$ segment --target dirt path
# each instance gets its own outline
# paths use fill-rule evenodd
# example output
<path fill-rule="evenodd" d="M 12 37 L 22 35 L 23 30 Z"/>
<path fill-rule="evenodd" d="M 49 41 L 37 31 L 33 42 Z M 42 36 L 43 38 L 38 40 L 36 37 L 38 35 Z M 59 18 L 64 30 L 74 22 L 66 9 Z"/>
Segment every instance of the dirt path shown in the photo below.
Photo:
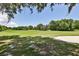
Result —
<path fill-rule="evenodd" d="M 11 39 L 9 40 L 0 40 L 0 46 L 8 44 L 12 42 Z"/>
<path fill-rule="evenodd" d="M 79 43 L 79 36 L 57 36 L 59 37 L 54 37 L 55 39 L 64 41 L 74 43 Z"/>

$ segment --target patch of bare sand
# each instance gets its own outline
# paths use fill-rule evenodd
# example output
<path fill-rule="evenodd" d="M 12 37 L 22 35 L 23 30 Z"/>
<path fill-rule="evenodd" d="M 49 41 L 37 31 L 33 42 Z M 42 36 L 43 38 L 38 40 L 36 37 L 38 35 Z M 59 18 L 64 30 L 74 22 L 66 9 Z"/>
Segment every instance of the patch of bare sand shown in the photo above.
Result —
<path fill-rule="evenodd" d="M 79 43 L 79 36 L 57 36 L 59 37 L 54 37 L 54 39 L 64 41 L 74 43 Z"/>

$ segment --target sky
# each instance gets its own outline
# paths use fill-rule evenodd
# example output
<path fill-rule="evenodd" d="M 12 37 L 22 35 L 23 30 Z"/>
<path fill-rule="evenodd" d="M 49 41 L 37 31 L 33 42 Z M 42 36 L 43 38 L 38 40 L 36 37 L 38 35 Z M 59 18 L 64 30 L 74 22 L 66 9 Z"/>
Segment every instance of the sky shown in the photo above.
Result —
<path fill-rule="evenodd" d="M 78 14 L 79 10 L 78 12 L 79 8 L 79 4 L 77 4 L 72 10 L 70 14 L 68 14 L 68 7 L 63 5 L 57 5 L 53 7 L 53 11 L 52 12 L 49 6 L 47 7 L 40 13 L 37 12 L 35 8 L 33 11 L 33 14 L 31 14 L 30 10 L 28 8 L 24 8 L 22 12 L 17 14 L 16 14 L 14 19 L 11 19 L 11 20 L 7 25 L 6 21 L 8 20 L 6 14 L 2 15 L 0 13 L 0 24 L 6 25 L 10 27 L 21 26 L 26 26 L 31 25 L 36 26 L 38 24 L 42 23 L 43 24 L 47 24 L 52 20 L 58 20 L 66 18 L 70 18 L 75 19 L 73 20 L 79 19 L 79 12 Z"/>

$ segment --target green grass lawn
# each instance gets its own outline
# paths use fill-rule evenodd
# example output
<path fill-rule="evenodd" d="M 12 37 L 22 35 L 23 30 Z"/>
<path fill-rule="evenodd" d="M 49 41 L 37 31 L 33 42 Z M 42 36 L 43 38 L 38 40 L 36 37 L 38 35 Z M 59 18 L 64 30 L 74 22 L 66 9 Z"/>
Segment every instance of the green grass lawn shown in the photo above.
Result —
<path fill-rule="evenodd" d="M 31 36 L 26 37 L 12 36 L 1 36 L 0 39 L 1 37 L 0 41 L 4 41 L 0 43 L 1 47 L 0 45 L 0 55 L 3 56 L 11 55 L 14 56 L 24 56 L 22 55 L 27 56 L 54 56 L 52 55 L 59 56 L 69 56 L 70 55 L 79 56 L 79 44 L 74 43 L 73 45 L 73 43 L 69 43 L 57 40 L 53 39 L 54 38 L 44 37 L 39 36 L 35 37 L 29 37 Z M 12 40 L 10 41 L 12 42 L 8 41 L 9 42 L 8 44 L 6 40 Z M 2 44 L 4 45 L 1 45 Z"/>
<path fill-rule="evenodd" d="M 26 31 L 28 30 L 8 30 L 0 32 L 0 55 L 4 56 L 7 55 L 21 56 L 23 55 L 28 56 L 26 55 L 31 56 L 37 56 L 42 55 L 43 57 L 43 55 L 47 56 L 45 55 L 49 56 L 53 55 L 58 56 L 62 56 L 73 55 L 77 56 L 75 55 L 79 56 L 79 44 L 73 43 L 69 43 L 53 39 L 54 36 L 79 36 L 79 30 L 71 31 L 42 31 L 30 30 Z"/>
<path fill-rule="evenodd" d="M 6 36 L 7 35 L 8 36 L 13 35 L 17 35 L 25 37 L 26 36 L 42 36 L 47 37 L 60 36 L 79 36 L 79 30 L 71 31 L 44 31 L 32 30 L 8 30 L 0 32 L 0 36 Z"/>

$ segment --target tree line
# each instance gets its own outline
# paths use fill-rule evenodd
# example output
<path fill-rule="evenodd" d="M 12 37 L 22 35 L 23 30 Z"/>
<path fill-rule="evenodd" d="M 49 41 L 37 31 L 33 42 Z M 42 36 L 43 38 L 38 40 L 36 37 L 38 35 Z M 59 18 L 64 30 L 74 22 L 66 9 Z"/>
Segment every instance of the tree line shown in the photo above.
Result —
<path fill-rule="evenodd" d="M 9 27 L 8 27 L 0 25 L 0 31 L 7 30 L 7 29 L 18 30 L 43 30 L 44 31 L 49 30 L 62 31 L 74 31 L 75 29 L 79 29 L 79 20 L 67 19 L 62 19 L 60 20 L 53 20 L 49 22 L 50 23 L 46 25 L 42 24 L 38 24 L 37 26 L 28 25 L 30 26 L 24 26 L 12 27 L 13 28 Z"/>

